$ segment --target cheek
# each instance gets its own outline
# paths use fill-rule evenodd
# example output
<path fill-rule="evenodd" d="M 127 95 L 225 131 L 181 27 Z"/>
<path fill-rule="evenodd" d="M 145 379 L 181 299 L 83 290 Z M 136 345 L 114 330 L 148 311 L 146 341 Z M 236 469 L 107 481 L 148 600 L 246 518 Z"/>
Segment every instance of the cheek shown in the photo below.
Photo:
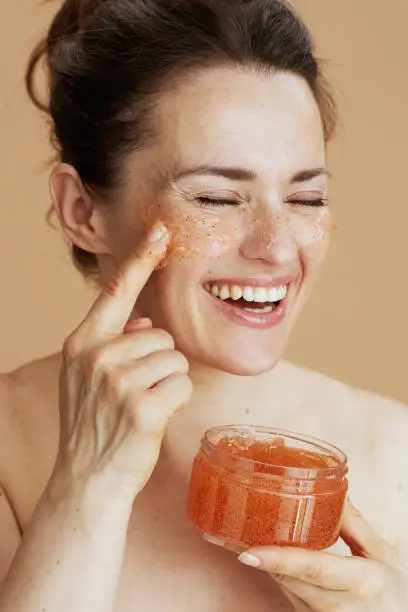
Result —
<path fill-rule="evenodd" d="M 294 241 L 297 245 L 300 252 L 307 253 L 308 257 L 319 260 L 325 258 L 329 245 L 333 227 L 330 211 L 326 207 L 320 210 L 309 214 L 305 212 L 295 212 L 290 216 L 289 223 L 289 227 Z"/>
<path fill-rule="evenodd" d="M 163 211 L 161 218 L 170 230 L 172 238 L 169 256 L 173 258 L 212 261 L 221 257 L 238 245 L 242 231 L 241 224 L 233 214 L 226 213 L 222 215 L 218 212 L 199 210 L 194 209 L 188 212 L 173 209 L 167 213 Z"/>
<path fill-rule="evenodd" d="M 188 258 L 197 258 L 211 260 L 217 259 L 230 250 L 234 241 L 234 230 L 227 224 L 220 219 L 210 219 L 185 216 L 181 220 L 180 224 L 174 224 L 170 227 L 172 234 L 172 253 L 175 257 Z"/>
<path fill-rule="evenodd" d="M 194 268 L 203 270 L 208 268 L 208 264 L 222 257 L 239 246 L 243 229 L 239 219 L 233 220 L 233 215 L 226 215 L 221 217 L 219 213 L 195 210 L 188 212 L 165 206 L 140 207 L 137 215 L 121 224 L 115 251 L 119 262 L 125 260 L 141 241 L 153 224 L 159 221 L 165 224 L 171 235 L 171 241 L 168 253 L 157 269 L 164 269 L 174 260 L 194 264 Z"/>

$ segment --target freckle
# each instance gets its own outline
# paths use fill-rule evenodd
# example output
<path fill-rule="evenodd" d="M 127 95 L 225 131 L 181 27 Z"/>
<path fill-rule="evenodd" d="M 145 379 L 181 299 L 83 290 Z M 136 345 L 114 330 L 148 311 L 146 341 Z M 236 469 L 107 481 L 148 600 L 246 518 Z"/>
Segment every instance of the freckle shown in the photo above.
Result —
<path fill-rule="evenodd" d="M 60 565 L 60 561 L 58 559 L 56 563 L 58 565 Z"/>
<path fill-rule="evenodd" d="M 250 412 L 250 408 L 246 408 L 245 413 L 247 416 Z"/>
<path fill-rule="evenodd" d="M 73 529 L 74 532 L 77 532 L 78 530 L 77 526 L 76 528 L 75 526 Z"/>

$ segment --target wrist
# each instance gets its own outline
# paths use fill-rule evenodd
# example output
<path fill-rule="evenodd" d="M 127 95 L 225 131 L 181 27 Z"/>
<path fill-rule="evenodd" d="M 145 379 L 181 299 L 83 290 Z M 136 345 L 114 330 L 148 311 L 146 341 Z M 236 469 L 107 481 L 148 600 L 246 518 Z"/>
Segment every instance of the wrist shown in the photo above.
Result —
<path fill-rule="evenodd" d="M 47 504 L 55 511 L 62 509 L 69 512 L 80 513 L 91 522 L 107 519 L 112 520 L 115 516 L 119 519 L 128 519 L 131 513 L 134 499 L 137 494 L 124 486 L 118 481 L 99 474 L 94 474 L 89 477 L 74 478 L 64 470 L 56 468 L 53 473 L 44 492 L 44 497 Z"/>

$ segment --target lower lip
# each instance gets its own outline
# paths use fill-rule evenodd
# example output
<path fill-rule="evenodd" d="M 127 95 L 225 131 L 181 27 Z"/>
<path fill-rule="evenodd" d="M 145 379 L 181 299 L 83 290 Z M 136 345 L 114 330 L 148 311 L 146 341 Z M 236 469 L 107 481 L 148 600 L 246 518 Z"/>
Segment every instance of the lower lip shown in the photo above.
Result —
<path fill-rule="evenodd" d="M 269 313 L 253 313 L 232 305 L 215 297 L 207 291 L 205 290 L 207 294 L 212 300 L 215 306 L 219 308 L 227 317 L 237 323 L 251 328 L 264 329 L 273 327 L 281 323 L 285 315 L 287 298 L 286 298 L 280 302 L 279 306 Z"/>

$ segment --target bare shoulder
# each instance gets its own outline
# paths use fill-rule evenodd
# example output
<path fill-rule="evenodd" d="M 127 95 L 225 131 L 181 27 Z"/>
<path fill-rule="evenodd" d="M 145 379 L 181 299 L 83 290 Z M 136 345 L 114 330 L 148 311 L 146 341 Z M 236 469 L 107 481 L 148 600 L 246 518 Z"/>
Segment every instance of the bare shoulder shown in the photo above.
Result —
<path fill-rule="evenodd" d="M 6 418 L 11 419 L 19 429 L 25 444 L 44 427 L 48 429 L 53 426 L 55 418 L 58 417 L 58 383 L 61 360 L 59 353 L 26 364 L 2 376 L 3 381 L 4 405 L 3 410 Z"/>
<path fill-rule="evenodd" d="M 11 372 L 0 375 L 0 478 L 16 513 L 22 525 L 29 519 L 30 513 L 43 489 L 48 478 L 54 461 L 58 442 L 58 378 L 60 366 L 60 358 L 58 354 L 27 364 Z"/>
<path fill-rule="evenodd" d="M 5 452 L 5 447 L 9 438 L 10 431 L 13 429 L 13 413 L 10 389 L 9 386 L 9 378 L 7 374 L 0 374 L 0 482 L 3 482 L 4 476 L 4 462 L 3 460 Z"/>
<path fill-rule="evenodd" d="M 22 390 L 26 389 L 45 390 L 49 389 L 50 383 L 50 376 L 53 376 L 54 382 L 58 382 L 58 376 L 61 365 L 61 353 L 56 353 L 37 360 L 26 363 L 15 369 L 7 373 L 2 375 L 4 379 L 8 381 L 14 390 L 18 389 Z"/>
<path fill-rule="evenodd" d="M 357 389 L 330 377 L 315 371 L 286 362 L 282 362 L 279 367 L 279 377 L 294 399 L 306 398 L 315 400 L 317 405 L 323 404 L 332 409 L 341 406 L 343 419 L 348 413 L 358 420 L 369 415 L 374 422 L 381 427 L 385 426 L 392 429 L 395 422 L 408 427 L 408 406 L 401 402 L 365 390 Z"/>
<path fill-rule="evenodd" d="M 364 432 L 364 437 L 373 449 L 377 449 L 380 454 L 385 447 L 388 455 L 391 448 L 397 453 L 408 453 L 407 437 L 408 431 L 408 405 L 398 401 L 364 390 L 354 388 L 344 383 L 317 372 L 285 362 L 281 367 L 282 376 L 295 400 L 303 403 L 308 402 L 311 407 L 310 415 L 313 420 L 315 415 L 319 418 L 324 410 L 327 420 L 346 432 L 347 437 L 351 442 L 355 434 L 357 442 L 361 443 L 360 435 Z"/>
<path fill-rule="evenodd" d="M 10 408 L 8 382 L 6 375 L 0 375 L 0 472 L 0 583 L 2 582 L 7 573 L 20 541 L 20 528 L 15 516 L 16 514 L 12 505 L 8 488 L 8 467 L 13 457 L 9 441 L 14 429 L 12 415 Z"/>
<path fill-rule="evenodd" d="M 406 521 L 408 510 L 408 481 L 406 475 L 408 460 L 408 405 L 364 390 L 356 389 L 319 373 L 284 362 L 281 367 L 282 377 L 286 382 L 293 402 L 298 404 L 298 414 L 303 412 L 304 418 L 300 417 L 302 430 L 332 442 L 342 448 L 348 455 L 350 467 L 350 491 L 353 501 L 381 533 L 408 556 L 408 529 Z"/>

